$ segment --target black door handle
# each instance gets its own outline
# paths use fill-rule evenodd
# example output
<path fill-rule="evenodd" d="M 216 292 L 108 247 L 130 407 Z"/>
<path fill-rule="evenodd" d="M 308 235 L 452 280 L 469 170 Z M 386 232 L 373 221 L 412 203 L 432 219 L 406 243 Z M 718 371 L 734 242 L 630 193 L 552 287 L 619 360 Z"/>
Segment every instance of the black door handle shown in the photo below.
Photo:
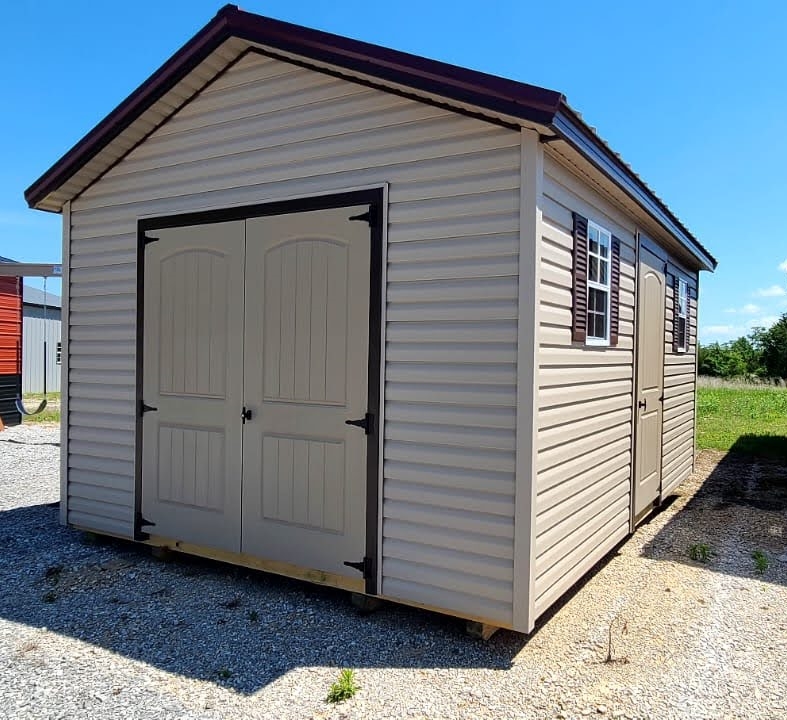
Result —
<path fill-rule="evenodd" d="M 243 424 L 248 420 L 252 420 L 252 411 L 244 406 L 242 410 L 241 416 Z"/>
<path fill-rule="evenodd" d="M 647 403 L 647 401 L 645 400 L 640 400 L 638 403 L 638 408 L 645 409 L 646 409 Z"/>
<path fill-rule="evenodd" d="M 355 420 L 346 420 L 344 424 L 363 428 L 366 435 L 372 434 L 374 431 L 374 416 L 370 413 L 366 413 L 364 418 Z"/>

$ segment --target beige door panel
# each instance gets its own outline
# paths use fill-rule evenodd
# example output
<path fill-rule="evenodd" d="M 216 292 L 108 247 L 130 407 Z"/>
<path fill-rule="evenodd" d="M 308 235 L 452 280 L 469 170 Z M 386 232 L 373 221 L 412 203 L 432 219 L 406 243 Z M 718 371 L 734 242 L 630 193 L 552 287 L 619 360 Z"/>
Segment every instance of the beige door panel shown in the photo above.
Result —
<path fill-rule="evenodd" d="M 244 553 L 356 578 L 358 572 L 344 566 L 344 561 L 361 561 L 365 553 L 366 486 L 366 438 L 363 428 L 346 425 L 345 420 L 362 418 L 368 410 L 370 231 L 367 223 L 348 220 L 367 209 L 359 206 L 257 218 L 247 220 L 245 388 L 245 403 L 253 415 L 243 428 L 243 516 L 242 549 Z"/>
<path fill-rule="evenodd" d="M 665 288 L 664 261 L 641 244 L 638 274 L 638 331 L 636 430 L 633 513 L 636 520 L 659 496 L 661 487 L 661 463 L 663 407 Z"/>
<path fill-rule="evenodd" d="M 143 376 L 143 401 L 156 409 L 143 414 L 142 515 L 153 524 L 145 529 L 152 534 L 236 552 L 240 547 L 241 429 L 242 386 L 244 227 L 243 221 L 156 230 L 157 240 L 146 247 L 145 268 Z"/>

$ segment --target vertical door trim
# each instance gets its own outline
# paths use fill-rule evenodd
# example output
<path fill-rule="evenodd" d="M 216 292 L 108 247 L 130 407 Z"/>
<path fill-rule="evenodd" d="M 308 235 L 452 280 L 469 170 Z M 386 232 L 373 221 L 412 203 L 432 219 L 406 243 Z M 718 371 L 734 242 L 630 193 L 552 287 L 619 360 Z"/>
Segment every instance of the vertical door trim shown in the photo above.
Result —
<path fill-rule="evenodd" d="M 639 305 L 640 299 L 639 284 L 641 235 L 639 229 L 635 229 L 635 254 L 634 267 L 635 271 L 634 296 L 633 343 L 632 382 L 632 408 L 631 421 L 632 425 L 630 455 L 630 498 L 629 533 L 633 533 L 635 529 L 635 490 L 637 479 L 636 456 L 639 432 L 637 406 L 638 402 L 639 382 L 638 374 L 640 341 L 639 334 Z"/>
<path fill-rule="evenodd" d="M 383 371 L 383 293 L 385 222 L 387 215 L 387 184 L 375 187 L 257 204 L 158 217 L 139 219 L 137 223 L 137 280 L 135 432 L 134 533 L 134 540 L 148 540 L 148 535 L 142 528 L 144 521 L 141 514 L 142 484 L 142 426 L 144 318 L 145 235 L 158 229 L 232 221 L 274 215 L 281 215 L 369 204 L 371 213 L 370 232 L 369 341 L 367 404 L 369 412 L 375 416 L 373 432 L 367 436 L 366 556 L 372 563 L 372 567 L 365 580 L 365 592 L 375 596 L 379 591 L 378 577 L 379 573 L 380 481 L 383 430 L 382 401 L 383 384 L 381 378 Z"/>

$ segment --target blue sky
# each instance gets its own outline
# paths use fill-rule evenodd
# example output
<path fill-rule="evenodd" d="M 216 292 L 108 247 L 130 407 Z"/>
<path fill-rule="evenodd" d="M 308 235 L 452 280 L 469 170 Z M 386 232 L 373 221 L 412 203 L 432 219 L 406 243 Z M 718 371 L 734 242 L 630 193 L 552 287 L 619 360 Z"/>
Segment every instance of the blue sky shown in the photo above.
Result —
<path fill-rule="evenodd" d="M 559 90 L 643 177 L 720 261 L 716 274 L 701 277 L 700 338 L 702 342 L 733 339 L 758 324 L 769 324 L 787 309 L 787 138 L 787 63 L 783 33 L 787 25 L 787 5 L 773 0 L 636 3 L 409 1 L 392 3 L 244 0 L 244 9 Z M 57 261 L 60 254 L 60 217 L 26 209 L 22 191 L 215 14 L 220 2 L 179 0 L 102 3 L 85 0 L 17 0 L 2 9 L 6 31 L 0 52 L 4 112 L 0 115 L 0 254 L 27 261 Z"/>

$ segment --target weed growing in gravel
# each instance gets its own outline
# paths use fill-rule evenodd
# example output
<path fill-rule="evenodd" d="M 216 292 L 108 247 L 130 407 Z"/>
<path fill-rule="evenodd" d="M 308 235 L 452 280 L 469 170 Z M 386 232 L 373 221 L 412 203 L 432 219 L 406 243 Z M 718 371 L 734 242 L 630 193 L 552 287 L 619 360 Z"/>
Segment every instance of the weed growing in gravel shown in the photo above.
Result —
<path fill-rule="evenodd" d="M 336 703 L 344 701 L 354 696 L 359 688 L 355 681 L 354 670 L 350 669 L 342 669 L 337 682 L 333 683 L 329 691 L 326 701 L 330 703 Z"/>
<path fill-rule="evenodd" d="M 217 673 L 218 677 L 225 680 L 232 677 L 232 672 L 227 668 L 225 667 L 218 670 Z"/>
<path fill-rule="evenodd" d="M 250 622 L 257 622 L 259 619 L 259 615 L 258 611 L 254 610 L 250 610 L 248 614 L 248 618 Z"/>
<path fill-rule="evenodd" d="M 692 545 L 689 549 L 689 556 L 692 560 L 704 563 L 708 563 L 712 557 L 712 552 L 708 544 L 704 543 L 699 543 Z"/>
<path fill-rule="evenodd" d="M 754 560 L 756 572 L 761 575 L 767 570 L 770 564 L 768 558 L 761 550 L 757 550 L 751 555 Z"/>
<path fill-rule="evenodd" d="M 613 628 L 616 622 L 621 620 L 620 616 L 616 616 L 609 624 L 608 633 L 608 651 L 607 656 L 605 659 L 605 663 L 609 663 L 618 662 L 627 663 L 628 659 L 624 657 L 622 658 L 615 658 L 613 652 Z M 623 619 L 620 634 L 622 636 L 628 633 L 627 621 Z"/>
<path fill-rule="evenodd" d="M 57 600 L 57 595 L 54 590 L 50 590 L 44 594 L 42 600 L 46 603 L 53 603 Z"/>
<path fill-rule="evenodd" d="M 45 578 L 55 584 L 59 582 L 61 574 L 63 570 L 63 565 L 57 564 L 48 567 L 45 572 Z"/>

